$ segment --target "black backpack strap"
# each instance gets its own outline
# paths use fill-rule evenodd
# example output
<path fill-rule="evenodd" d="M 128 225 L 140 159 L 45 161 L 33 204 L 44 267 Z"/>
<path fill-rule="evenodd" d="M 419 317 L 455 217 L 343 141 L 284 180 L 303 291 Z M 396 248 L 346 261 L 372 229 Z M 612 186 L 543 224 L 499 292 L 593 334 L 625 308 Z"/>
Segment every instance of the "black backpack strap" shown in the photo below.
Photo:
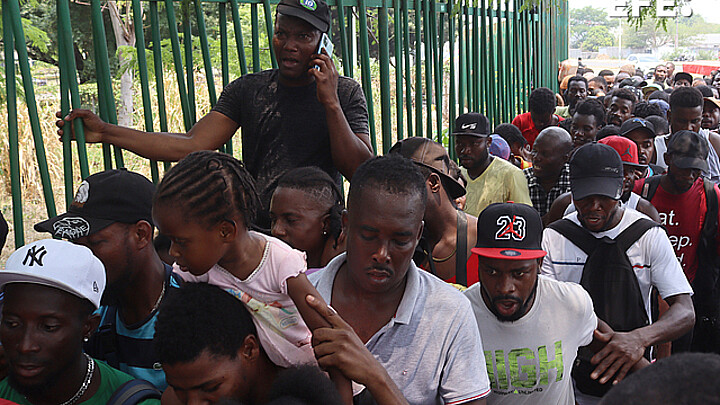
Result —
<path fill-rule="evenodd" d="M 558 232 L 583 251 L 586 255 L 590 256 L 597 246 L 598 240 L 587 230 L 568 219 L 562 219 L 549 224 L 548 228 L 552 229 Z"/>
<path fill-rule="evenodd" d="M 623 252 L 624 252 L 650 229 L 655 227 L 659 227 L 661 225 L 649 219 L 644 218 L 640 218 L 619 234 L 615 239 L 616 242 Z"/>
<path fill-rule="evenodd" d="M 116 331 L 116 327 L 117 307 L 113 305 L 108 306 L 102 323 L 97 330 L 84 345 L 84 351 L 92 357 L 104 361 L 112 367 L 119 368 L 118 351 L 118 339 Z"/>
<path fill-rule="evenodd" d="M 456 279 L 456 283 L 467 287 L 467 218 L 465 213 L 459 210 L 457 212 L 457 228 L 456 251 L 456 264 L 455 269 Z"/>
<path fill-rule="evenodd" d="M 135 405 L 142 401 L 149 399 L 160 399 L 162 395 L 161 391 L 149 382 L 141 379 L 133 379 L 121 385 L 113 394 L 106 404 L 109 405 Z"/>
<path fill-rule="evenodd" d="M 707 208 L 701 232 L 702 237 L 712 245 L 714 245 L 714 241 L 718 230 L 718 196 L 714 188 L 714 183 L 708 179 L 704 179 L 704 187 L 706 199 L 706 204 Z"/>
<path fill-rule="evenodd" d="M 693 284 L 693 289 L 695 293 L 693 297 L 695 304 L 696 312 L 704 315 L 717 316 L 720 309 L 718 302 L 720 295 L 720 267 L 717 252 L 718 206 L 718 196 L 711 181 L 704 179 L 704 185 L 706 200 L 706 213 L 701 231 L 700 244 L 698 250 L 699 264 Z"/>
<path fill-rule="evenodd" d="M 641 193 L 641 197 L 649 201 L 651 201 L 660 183 L 661 175 L 655 175 L 645 179 L 645 180 Z"/>

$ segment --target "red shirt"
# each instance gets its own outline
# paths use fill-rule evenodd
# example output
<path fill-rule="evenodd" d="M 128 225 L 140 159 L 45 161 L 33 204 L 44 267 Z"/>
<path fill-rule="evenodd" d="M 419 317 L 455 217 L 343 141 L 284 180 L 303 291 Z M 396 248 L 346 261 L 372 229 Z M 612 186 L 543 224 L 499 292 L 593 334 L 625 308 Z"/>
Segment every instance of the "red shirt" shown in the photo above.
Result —
<path fill-rule="evenodd" d="M 478 257 L 476 254 L 472 254 L 468 260 L 466 265 L 467 277 L 467 288 L 479 281 L 478 266 Z M 456 277 L 454 274 L 452 277 L 444 280 L 442 280 L 448 283 L 456 284 Z M 422 269 L 429 272 L 429 266 L 425 265 L 424 266 L 420 266 Z"/>
<path fill-rule="evenodd" d="M 520 129 L 523 136 L 531 147 L 534 143 L 534 142 L 540 131 L 536 128 L 531 118 L 531 112 L 520 114 L 515 117 L 512 122 L 513 125 Z M 565 120 L 557 114 L 552 114 L 558 118 L 558 122 Z"/>
<path fill-rule="evenodd" d="M 661 222 L 666 228 L 669 238 L 688 280 L 692 283 L 694 279 L 698 265 L 697 250 L 699 245 L 701 232 L 707 208 L 705 193 L 702 178 L 698 178 L 691 188 L 683 194 L 676 195 L 666 192 L 660 184 L 651 201 L 659 213 Z M 720 196 L 720 191 L 715 184 L 715 191 Z"/>

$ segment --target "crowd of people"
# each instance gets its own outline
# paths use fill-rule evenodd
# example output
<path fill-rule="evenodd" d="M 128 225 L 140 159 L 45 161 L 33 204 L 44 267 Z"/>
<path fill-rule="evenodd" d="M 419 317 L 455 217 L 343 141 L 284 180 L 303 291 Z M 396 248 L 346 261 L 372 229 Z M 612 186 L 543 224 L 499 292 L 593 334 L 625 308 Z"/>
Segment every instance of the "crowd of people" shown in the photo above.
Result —
<path fill-rule="evenodd" d="M 456 116 L 452 132 L 457 164 L 443 145 L 425 137 L 399 140 L 385 156 L 373 157 L 365 98 L 359 84 L 339 74 L 327 52 L 318 53 L 318 42 L 331 25 L 329 7 L 321 0 L 282 0 L 278 6 L 272 43 L 279 68 L 243 76 L 226 87 L 215 107 L 186 134 L 148 133 L 108 124 L 88 110 L 75 110 L 57 122 L 59 135 L 72 137 L 74 120 L 83 120 L 87 142 L 107 142 L 153 159 L 178 161 L 156 186 L 142 175 L 124 169 L 100 171 L 83 180 L 67 212 L 34 225 L 52 236 L 17 249 L 0 271 L 2 295 L 0 404 L 430 404 L 535 404 L 720 403 L 720 198 L 720 134 L 720 102 L 714 80 L 703 84 L 670 65 L 656 67 L 652 84 L 631 72 L 577 71 L 559 79 L 562 95 L 541 87 L 529 94 L 529 111 L 491 129 L 489 119 L 477 111 Z M 242 161 L 214 150 L 232 137 L 242 127 Z M 350 181 L 347 196 L 343 191 L 340 174 Z"/>

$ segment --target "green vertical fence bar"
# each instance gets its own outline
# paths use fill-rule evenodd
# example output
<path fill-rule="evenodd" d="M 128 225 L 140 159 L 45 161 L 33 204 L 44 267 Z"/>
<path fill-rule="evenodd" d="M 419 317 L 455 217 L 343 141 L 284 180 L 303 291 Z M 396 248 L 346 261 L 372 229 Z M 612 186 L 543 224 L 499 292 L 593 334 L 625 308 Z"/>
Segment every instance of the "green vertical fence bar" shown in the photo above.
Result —
<path fill-rule="evenodd" d="M 415 120 L 416 136 L 421 137 L 423 136 L 423 114 L 422 107 L 423 101 L 422 78 L 422 67 L 421 63 L 422 59 L 421 34 L 422 34 L 421 23 L 422 8 L 421 3 L 424 0 L 414 0 L 415 38 L 415 58 L 414 62 L 415 68 Z"/>
<path fill-rule="evenodd" d="M 480 77 L 474 77 L 472 91 L 474 99 L 474 109 L 491 118 L 493 112 L 484 97 L 491 82 L 488 59 L 487 42 L 492 40 L 487 34 L 486 7 L 486 1 L 482 0 L 479 7 L 473 7 L 473 37 L 472 48 L 473 64 Z M 482 41 L 481 38 L 488 38 Z"/>
<path fill-rule="evenodd" d="M 413 104 L 412 81 L 410 58 L 410 45 L 411 47 L 409 31 L 409 1 L 396 1 L 402 6 L 402 20 L 403 42 L 405 47 L 404 56 L 404 76 L 407 125 L 407 133 L 408 137 L 413 137 Z"/>
<path fill-rule="evenodd" d="M 193 45 L 191 22 L 191 12 L 189 4 L 183 6 L 183 40 L 185 55 L 185 68 L 188 104 L 190 116 L 188 117 L 192 125 L 197 121 L 196 116 L 195 86 L 194 79 Z"/>
<path fill-rule="evenodd" d="M 231 7 L 231 11 L 233 23 L 233 27 L 235 38 L 236 47 L 241 70 L 241 74 L 245 75 L 248 71 L 246 58 L 244 48 L 244 44 L 242 32 L 241 22 L 239 12 L 238 4 L 237 0 L 230 0 Z"/>
<path fill-rule="evenodd" d="M 178 88 L 183 115 L 185 130 L 189 131 L 193 124 L 191 117 L 190 107 L 182 62 L 176 18 L 175 16 L 173 0 L 164 0 L 166 8 L 168 24 L 170 34 L 171 46 L 173 57 L 173 61 L 178 83 Z"/>
<path fill-rule="evenodd" d="M 162 49 L 159 28 L 159 22 L 158 3 L 155 1 L 150 1 L 151 34 L 153 47 L 153 61 L 156 86 L 160 132 L 168 132 L 167 117 L 165 102 L 163 65 L 162 58 Z M 170 162 L 163 162 L 165 172 L 170 169 Z"/>
<path fill-rule="evenodd" d="M 17 99 L 15 65 L 14 42 L 12 19 L 8 4 L 15 0 L 2 0 L 3 10 L 2 16 L 3 26 L 3 41 L 5 61 L 6 101 L 8 124 L 8 144 L 13 217 L 13 228 L 15 247 L 21 247 L 24 242 L 24 231 L 19 159 L 19 140 L 17 114 Z"/>
<path fill-rule="evenodd" d="M 343 68 L 343 73 L 345 76 L 352 77 L 353 68 L 350 62 L 348 38 L 345 11 L 344 0 L 336 0 L 336 8 L 338 15 L 338 23 L 340 39 L 340 46 Z"/>
<path fill-rule="evenodd" d="M 390 85 L 390 64 L 389 41 L 389 24 L 387 0 L 382 0 L 382 4 L 378 11 L 379 44 L 380 52 L 379 65 L 380 63 L 380 86 L 381 108 L 381 120 L 383 147 L 383 153 L 386 153 L 393 144 L 393 140 L 391 124 L 391 108 Z"/>
<path fill-rule="evenodd" d="M 442 72 L 443 62 L 443 18 L 442 14 L 438 13 L 436 4 L 434 0 L 430 0 L 431 4 L 431 25 L 432 47 L 434 58 L 433 64 L 434 70 L 435 102 L 436 130 L 436 140 L 442 144 L 443 117 L 442 113 L 443 109 Z"/>
<path fill-rule="evenodd" d="M 4 4 L 9 7 L 3 9 L 3 13 L 9 12 L 12 20 L 13 36 L 14 43 L 18 58 L 18 62 L 21 74 L 33 139 L 36 152 L 36 157 L 41 179 L 47 212 L 50 217 L 56 215 L 56 208 L 45 153 L 45 149 L 40 124 L 32 79 L 24 31 L 20 17 L 19 4 L 14 1 L 9 1 Z M 85 156 L 85 167 L 87 170 L 87 157 Z M 76 105 L 79 105 L 79 99 Z"/>
<path fill-rule="evenodd" d="M 433 96 L 432 75 L 433 71 L 432 66 L 432 62 L 433 58 L 432 53 L 432 43 L 430 23 L 430 2 L 434 0 L 416 0 L 418 1 L 422 1 L 423 17 L 423 34 L 424 56 L 425 98 L 425 103 L 426 109 L 425 113 L 426 125 L 426 135 L 428 138 L 432 138 L 433 127 L 432 126 L 432 116 Z"/>
<path fill-rule="evenodd" d="M 226 3 L 218 3 L 219 25 L 221 40 L 221 64 L 222 84 L 224 89 L 229 83 L 229 59 L 228 42 L 227 19 Z M 225 145 L 225 152 L 232 155 L 233 153 L 233 147 L 232 138 L 229 138 Z"/>
<path fill-rule="evenodd" d="M 252 49 L 253 71 L 255 73 L 261 71 L 260 60 L 259 27 L 258 4 L 251 4 L 251 9 Z"/>
<path fill-rule="evenodd" d="M 467 79 L 467 57 L 466 42 L 463 35 L 465 31 L 464 28 L 466 25 L 466 8 L 464 5 L 465 0 L 459 0 L 460 4 L 458 15 L 458 52 L 459 56 L 458 83 L 458 115 L 466 112 L 466 107 L 468 104 L 466 99 Z"/>
<path fill-rule="evenodd" d="M 58 39 L 67 45 L 63 47 L 64 53 L 59 58 L 65 64 L 61 63 L 61 69 L 65 68 L 68 73 L 67 77 L 69 81 L 70 96 L 72 108 L 81 108 L 75 62 L 70 21 L 70 17 L 68 0 L 57 0 L 58 28 Z M 28 102 L 28 107 L 35 111 L 31 115 L 31 125 L 37 118 L 37 113 L 32 86 L 26 49 L 24 41 L 24 33 L 21 40 L 18 40 L 18 32 L 22 32 L 22 27 L 19 20 L 19 10 L 17 22 L 13 17 L 13 24 L 19 26 L 14 28 L 17 48 L 22 40 L 22 50 L 18 50 L 21 71 L 25 70 L 22 65 L 28 64 L 27 71 L 31 94 L 25 94 Z M 89 170 L 84 130 L 82 120 L 78 118 L 73 122 L 77 145 L 81 176 L 83 178 L 89 177 Z M 36 153 L 43 155 L 42 162 L 38 161 L 39 165 L 46 165 L 44 153 L 44 147 L 39 148 L 43 143 L 38 120 L 37 128 L 32 131 L 37 138 L 36 143 Z M 41 170 L 41 179 L 47 177 L 43 182 L 43 187 L 49 186 L 50 179 L 48 174 L 42 172 L 47 171 L 47 167 Z M 27 97 L 32 94 L 32 103 Z M 51 187 L 47 192 L 52 197 Z M 26 92 L 29 85 L 25 84 Z M 53 203 L 52 211 L 56 210 Z M 15 6 L 15 1 L 9 3 Z M 12 5 L 10 11 L 14 11 Z"/>
<path fill-rule="evenodd" d="M 154 132 L 153 124 L 152 105 L 150 97 L 148 69 L 145 45 L 145 38 L 143 26 L 143 9 L 139 0 L 132 0 L 133 23 L 134 27 L 138 65 L 141 85 L 141 91 L 143 103 L 143 113 L 146 131 L 150 132 Z M 156 161 L 151 160 L 150 163 L 152 181 L 156 184 L 159 180 L 159 173 Z M 122 156 L 121 152 L 116 151 L 116 156 Z"/>
<path fill-rule="evenodd" d="M 394 42 L 395 88 L 396 96 L 395 100 L 396 112 L 396 128 L 397 140 L 404 139 L 404 132 L 403 127 L 404 123 L 403 104 L 404 100 L 403 93 L 403 70 L 402 68 L 403 60 L 402 56 L 403 52 L 402 15 L 401 7 L 399 1 L 395 1 L 393 11 L 393 28 Z"/>
<path fill-rule="evenodd" d="M 369 41 L 368 34 L 367 18 L 366 14 L 367 10 L 365 6 L 365 0 L 358 0 L 359 13 L 359 31 L 360 43 L 361 65 L 361 72 L 362 86 L 366 97 L 369 116 L 369 122 L 371 139 L 371 143 L 374 151 L 377 151 L 376 132 L 374 114 L 374 108 L 371 76 L 370 71 Z"/>
<path fill-rule="evenodd" d="M 64 133 L 62 138 L 63 154 L 63 175 L 64 179 L 66 207 L 69 207 L 74 198 L 74 182 L 71 133 Z M 66 69 L 60 69 L 60 74 L 61 116 L 65 117 L 70 112 L 69 87 L 69 81 Z M 109 145 L 103 145 L 103 154 L 105 167 L 108 168 L 108 164 L 112 169 L 112 158 L 110 154 L 110 150 Z M 60 42 L 58 45 L 60 54 L 64 53 L 64 43 Z M 16 86 L 13 80 L 13 88 Z"/>
<path fill-rule="evenodd" d="M 478 71 L 479 64 L 476 66 L 477 55 L 473 55 L 473 51 L 476 49 L 474 39 L 476 39 L 474 33 L 475 29 L 471 28 L 473 25 L 474 16 L 473 7 L 467 5 L 465 9 L 465 42 L 464 54 L 466 55 L 466 65 L 465 80 L 466 88 L 467 108 L 469 111 L 480 112 L 475 103 L 474 85 L 473 81 L 486 77 Z M 466 0 L 468 3 L 473 0 Z"/>
<path fill-rule="evenodd" d="M 114 124 L 117 124 L 117 114 L 111 80 L 108 56 L 107 42 L 101 8 L 100 0 L 91 0 L 91 20 L 93 35 L 93 41 L 95 52 L 96 71 L 99 105 L 102 119 Z M 110 145 L 102 143 L 104 165 L 105 169 L 112 169 L 112 157 Z M 121 151 L 117 147 L 115 150 L 116 155 L 122 157 Z M 61 94 L 70 89 L 61 90 Z M 66 190 L 66 195 L 73 193 Z M 60 47 L 64 44 L 58 44 Z M 62 52 L 64 55 L 64 47 Z"/>
<path fill-rule="evenodd" d="M 207 37 L 207 32 L 202 5 L 200 0 L 194 0 L 196 16 L 200 40 L 203 60 L 203 64 L 205 72 L 207 87 L 209 95 L 209 100 L 212 108 L 216 104 L 217 98 L 210 53 L 209 45 Z"/>
<path fill-rule="evenodd" d="M 274 31 L 274 25 L 271 13 L 271 8 L 269 0 L 263 0 L 263 8 L 264 12 L 266 29 L 267 33 L 268 41 L 270 44 L 269 48 L 269 52 L 273 69 L 278 67 L 275 55 L 271 45 Z"/>
<path fill-rule="evenodd" d="M 456 78 L 455 71 L 455 24 L 457 17 L 453 12 L 454 10 L 454 0 L 448 0 L 447 6 L 448 16 L 448 28 L 449 48 L 450 52 L 449 59 L 450 68 L 449 73 L 449 88 L 448 117 L 448 135 L 452 133 L 454 128 L 454 120 L 457 114 L 456 84 L 455 83 Z M 454 137 L 449 136 L 448 141 L 448 150 L 451 159 L 455 159 Z"/>

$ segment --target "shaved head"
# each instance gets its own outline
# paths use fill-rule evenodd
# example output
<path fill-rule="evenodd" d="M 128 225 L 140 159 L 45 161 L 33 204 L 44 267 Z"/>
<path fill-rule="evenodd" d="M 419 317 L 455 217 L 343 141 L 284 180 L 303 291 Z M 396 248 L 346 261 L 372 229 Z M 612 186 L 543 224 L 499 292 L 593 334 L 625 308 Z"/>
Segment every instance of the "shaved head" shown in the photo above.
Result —
<path fill-rule="evenodd" d="M 558 148 L 561 153 L 566 153 L 570 151 L 573 146 L 573 142 L 572 138 L 568 132 L 562 128 L 558 127 L 549 127 L 541 131 L 537 137 L 535 142 L 552 143 Z"/>

